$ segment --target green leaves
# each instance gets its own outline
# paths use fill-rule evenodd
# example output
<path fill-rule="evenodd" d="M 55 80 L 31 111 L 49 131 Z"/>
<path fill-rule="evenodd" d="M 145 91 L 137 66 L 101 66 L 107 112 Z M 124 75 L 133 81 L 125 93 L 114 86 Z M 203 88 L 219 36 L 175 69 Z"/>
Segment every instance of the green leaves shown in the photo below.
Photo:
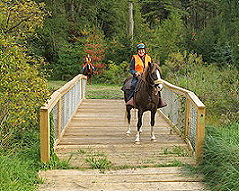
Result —
<path fill-rule="evenodd" d="M 35 28 L 42 24 L 43 14 L 41 10 L 43 5 L 41 4 L 37 5 L 34 1 L 26 0 L 28 1 L 13 1 L 8 0 L 4 1 L 0 1 L 0 25 L 2 26 L 2 30 L 0 33 L 0 135 L 0 146 L 10 146 L 14 138 L 19 138 L 25 130 L 38 127 L 38 113 L 39 109 L 49 96 L 47 84 L 45 79 L 39 71 L 39 67 L 43 64 L 43 59 L 28 55 L 28 51 L 25 45 L 24 38 L 29 34 L 34 32 Z"/>
<path fill-rule="evenodd" d="M 0 3 L 0 8 L 1 12 L 0 17 L 0 25 L 4 33 L 19 36 L 24 36 L 35 31 L 36 27 L 41 27 L 43 23 L 43 18 L 45 14 L 42 10 L 44 10 L 44 4 L 42 3 L 37 4 L 36 2 L 29 0 L 25 1 L 21 1 L 3 0 Z"/>

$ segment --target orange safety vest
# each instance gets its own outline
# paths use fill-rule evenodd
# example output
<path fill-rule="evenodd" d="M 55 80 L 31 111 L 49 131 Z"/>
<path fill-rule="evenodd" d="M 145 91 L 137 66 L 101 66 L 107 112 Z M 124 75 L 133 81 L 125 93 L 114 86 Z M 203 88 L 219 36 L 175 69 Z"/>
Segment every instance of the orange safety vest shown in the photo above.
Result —
<path fill-rule="evenodd" d="M 139 55 L 133 55 L 133 56 L 135 59 L 135 70 L 140 73 L 143 73 L 144 70 L 145 69 L 143 68 L 148 66 L 148 62 L 151 62 L 151 58 L 150 56 L 146 54 L 145 57 L 145 59 L 144 64 L 141 58 L 140 59 Z"/>
<path fill-rule="evenodd" d="M 91 58 L 85 57 L 85 62 L 87 63 L 91 62 Z"/>

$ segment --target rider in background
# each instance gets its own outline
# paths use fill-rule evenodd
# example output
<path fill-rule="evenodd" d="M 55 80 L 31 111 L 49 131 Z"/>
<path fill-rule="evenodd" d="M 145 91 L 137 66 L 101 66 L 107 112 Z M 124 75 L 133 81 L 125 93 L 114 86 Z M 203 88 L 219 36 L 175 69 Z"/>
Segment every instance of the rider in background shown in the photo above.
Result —
<path fill-rule="evenodd" d="M 145 44 L 141 43 L 137 45 L 137 55 L 133 55 L 131 60 L 130 63 L 130 72 L 133 76 L 131 84 L 131 87 L 129 95 L 129 99 L 126 104 L 127 105 L 129 105 L 134 106 L 134 102 L 133 97 L 136 85 L 138 81 L 138 77 L 143 73 L 144 69 L 144 68 L 148 66 L 148 62 L 151 62 L 151 57 L 147 54 L 146 53 L 146 48 Z"/>
<path fill-rule="evenodd" d="M 91 59 L 89 54 L 85 57 L 84 58 L 84 64 L 82 70 L 82 72 L 83 74 L 86 68 L 87 64 L 91 64 L 90 65 L 92 68 L 94 72 L 95 68 L 91 62 Z"/>

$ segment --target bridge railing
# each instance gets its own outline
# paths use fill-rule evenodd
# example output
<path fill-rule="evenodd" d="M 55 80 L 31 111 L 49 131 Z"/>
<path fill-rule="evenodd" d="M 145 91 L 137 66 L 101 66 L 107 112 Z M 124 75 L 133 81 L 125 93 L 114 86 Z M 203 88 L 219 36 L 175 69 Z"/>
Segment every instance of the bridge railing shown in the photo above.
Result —
<path fill-rule="evenodd" d="M 205 132 L 205 106 L 194 93 L 188 90 L 173 85 L 166 81 L 162 81 L 164 82 L 164 87 L 162 91 L 162 97 L 167 101 L 167 106 L 159 110 L 163 115 L 166 120 L 172 125 L 177 132 L 187 143 L 193 152 L 196 158 L 196 163 L 199 163 L 201 161 L 203 153 L 204 138 Z"/>
<path fill-rule="evenodd" d="M 48 162 L 50 159 L 50 141 L 51 129 L 54 133 L 54 144 L 57 144 L 59 140 L 62 136 L 65 130 L 65 128 L 68 124 L 72 116 L 73 116 L 82 100 L 85 98 L 85 92 L 87 79 L 85 75 L 80 74 L 74 78 L 52 94 L 51 97 L 44 106 L 40 108 L 40 130 L 41 152 L 41 162 Z"/>

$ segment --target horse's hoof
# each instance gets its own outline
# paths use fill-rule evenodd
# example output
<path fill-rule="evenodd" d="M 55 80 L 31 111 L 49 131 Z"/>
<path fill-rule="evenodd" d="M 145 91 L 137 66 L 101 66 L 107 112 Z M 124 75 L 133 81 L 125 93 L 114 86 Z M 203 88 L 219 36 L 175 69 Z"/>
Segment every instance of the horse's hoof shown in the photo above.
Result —
<path fill-rule="evenodd" d="M 132 134 L 127 132 L 126 135 L 126 136 L 130 136 Z"/>
<path fill-rule="evenodd" d="M 173 133 L 173 130 L 171 128 L 170 130 L 170 135 L 174 134 Z"/>
<path fill-rule="evenodd" d="M 135 141 L 135 144 L 139 145 L 140 143 L 140 141 Z"/>
<path fill-rule="evenodd" d="M 154 139 L 151 139 L 152 142 L 156 142 L 158 140 Z"/>

